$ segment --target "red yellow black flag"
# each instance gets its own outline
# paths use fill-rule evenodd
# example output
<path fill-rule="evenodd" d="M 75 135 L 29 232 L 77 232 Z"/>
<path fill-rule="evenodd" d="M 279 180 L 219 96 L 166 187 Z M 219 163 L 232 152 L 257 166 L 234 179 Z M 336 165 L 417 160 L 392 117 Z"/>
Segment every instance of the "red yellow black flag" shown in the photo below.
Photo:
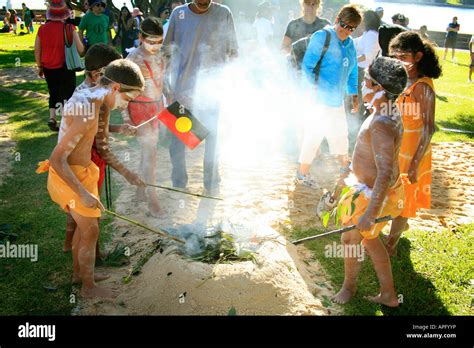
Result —
<path fill-rule="evenodd" d="M 178 102 L 175 102 L 159 113 L 158 119 L 191 150 L 195 148 L 208 136 L 209 132 L 192 114 L 191 112 Z"/>

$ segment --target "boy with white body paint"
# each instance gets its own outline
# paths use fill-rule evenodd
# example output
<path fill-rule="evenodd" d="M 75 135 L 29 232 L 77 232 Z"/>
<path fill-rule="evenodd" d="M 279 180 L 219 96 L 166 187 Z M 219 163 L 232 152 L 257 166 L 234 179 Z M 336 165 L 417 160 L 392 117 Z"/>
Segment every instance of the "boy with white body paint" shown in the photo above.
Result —
<path fill-rule="evenodd" d="M 139 47 L 132 51 L 126 58 L 132 61 L 138 65 L 145 79 L 145 86 L 141 95 L 130 103 L 127 110 L 122 113 L 124 119 L 130 122 L 138 128 L 137 136 L 141 147 L 140 168 L 140 172 L 147 184 L 156 184 L 157 146 L 159 131 L 159 122 L 157 118 L 158 113 L 164 108 L 162 93 L 163 93 L 163 77 L 165 65 L 161 51 L 163 40 L 163 28 L 158 18 L 152 17 L 148 17 L 141 24 L 139 39 L 141 43 Z M 161 216 L 163 212 L 159 204 L 158 197 L 155 189 L 151 187 L 147 188 L 140 186 L 137 190 L 137 200 L 148 202 L 149 211 L 152 216 Z"/>
<path fill-rule="evenodd" d="M 74 271 L 73 276 L 73 282 L 82 282 L 81 296 L 88 298 L 99 297 L 106 298 L 114 296 L 109 288 L 97 286 L 96 281 L 101 280 L 96 278 L 94 272 L 94 267 L 96 255 L 95 250 L 99 232 L 98 219 L 104 209 L 98 197 L 98 189 L 99 169 L 91 160 L 91 149 L 99 127 L 99 111 L 103 105 L 112 110 L 119 107 L 124 107 L 142 91 L 145 82 L 137 65 L 131 62 L 121 59 L 113 62 L 107 67 L 97 86 L 89 89 L 85 89 L 75 92 L 67 104 L 83 105 L 85 110 L 93 110 L 89 115 L 73 113 L 79 108 L 65 106 L 65 132 L 53 151 L 49 162 L 41 164 L 40 172 L 49 170 L 48 183 L 48 190 L 53 201 L 72 216 L 77 225 L 72 245 Z"/>
<path fill-rule="evenodd" d="M 342 235 L 341 241 L 344 246 L 356 245 L 362 242 L 370 257 L 380 283 L 380 295 L 367 298 L 371 301 L 393 307 L 398 307 L 398 300 L 394 287 L 390 261 L 388 254 L 379 236 L 384 224 L 375 224 L 375 218 L 387 216 L 397 217 L 403 211 L 404 201 L 404 189 L 399 167 L 398 157 L 403 134 L 403 126 L 399 109 L 394 102 L 405 87 L 408 79 L 406 71 L 401 63 L 391 58 L 378 57 L 366 72 L 362 88 L 363 98 L 373 112 L 363 123 L 357 138 L 352 161 L 352 174 L 353 182 L 349 183 L 349 188 L 339 201 L 338 206 L 342 224 L 347 225 L 356 224 L 357 228 Z M 361 267 L 361 261 L 352 255 L 345 255 L 344 261 L 345 271 L 345 278 L 341 289 L 334 298 L 335 303 L 346 304 L 357 292 L 357 277 Z"/>
<path fill-rule="evenodd" d="M 102 185 L 105 178 L 105 169 L 107 164 L 118 172 L 132 185 L 143 185 L 143 182 L 137 174 L 127 169 L 115 156 L 108 145 L 108 131 L 128 135 L 133 135 L 137 132 L 135 128 L 127 124 L 110 124 L 110 110 L 103 104 L 99 113 L 99 126 L 97 134 L 92 147 L 91 155 L 91 159 L 99 168 L 99 178 L 98 185 L 99 195 L 102 191 Z M 100 43 L 92 46 L 87 52 L 85 56 L 85 64 L 86 68 L 85 79 L 74 91 L 79 91 L 95 87 L 102 76 L 106 66 L 113 61 L 121 58 L 120 54 L 113 48 L 104 44 Z M 72 243 L 74 232 L 77 226 L 72 216 L 68 213 L 67 215 L 66 236 L 63 251 L 68 252 L 72 250 Z M 66 126 L 63 118 L 61 121 L 58 143 L 66 131 Z M 101 259 L 105 256 L 100 254 L 99 242 L 97 242 L 96 255 L 96 261 Z"/>

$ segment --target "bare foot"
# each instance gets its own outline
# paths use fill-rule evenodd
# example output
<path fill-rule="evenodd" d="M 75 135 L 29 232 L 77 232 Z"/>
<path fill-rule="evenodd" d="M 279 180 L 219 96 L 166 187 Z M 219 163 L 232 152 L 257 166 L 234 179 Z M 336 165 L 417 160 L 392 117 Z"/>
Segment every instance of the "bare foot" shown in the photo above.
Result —
<path fill-rule="evenodd" d="M 94 281 L 98 282 L 109 279 L 111 277 L 108 274 L 95 272 L 94 277 Z M 79 275 L 73 275 L 72 279 L 72 283 L 75 284 L 81 284 L 82 282 L 82 281 Z"/>
<path fill-rule="evenodd" d="M 366 296 L 366 299 L 372 302 L 384 305 L 390 307 L 395 308 L 399 306 L 398 298 L 394 295 L 384 295 L 380 294 L 376 296 Z"/>
<path fill-rule="evenodd" d="M 135 198 L 137 202 L 146 202 L 146 188 L 140 187 L 137 188 L 137 189 Z"/>
<path fill-rule="evenodd" d="M 340 304 L 344 304 L 348 302 L 354 296 L 356 292 L 356 290 L 351 290 L 343 287 L 336 295 L 332 298 L 333 302 Z"/>
<path fill-rule="evenodd" d="M 81 296 L 84 298 L 112 298 L 116 297 L 116 295 L 113 290 L 105 287 L 94 286 L 96 287 L 88 288 L 84 288 L 84 286 L 81 290 Z"/>
<path fill-rule="evenodd" d="M 150 214 L 154 217 L 161 218 L 165 216 L 165 212 L 160 206 L 159 201 L 158 203 L 158 198 L 150 195 L 148 205 L 149 210 Z"/>

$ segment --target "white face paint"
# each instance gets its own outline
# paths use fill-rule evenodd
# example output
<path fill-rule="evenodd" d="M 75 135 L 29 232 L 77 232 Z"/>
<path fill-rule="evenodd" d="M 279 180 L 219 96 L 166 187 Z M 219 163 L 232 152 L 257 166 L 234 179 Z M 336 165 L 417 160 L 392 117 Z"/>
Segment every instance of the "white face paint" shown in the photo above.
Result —
<path fill-rule="evenodd" d="M 118 91 L 115 97 L 114 105 L 112 109 L 112 110 L 119 109 L 125 109 L 127 106 L 129 102 L 123 99 L 120 93 Z"/>
<path fill-rule="evenodd" d="M 162 44 L 150 44 L 146 42 L 143 42 L 144 49 L 151 54 L 155 54 L 159 52 L 161 50 Z"/>
<path fill-rule="evenodd" d="M 365 81 L 363 81 L 361 87 L 361 93 L 364 100 L 367 95 L 374 93 L 375 93 L 372 99 L 369 103 L 366 103 L 369 109 L 372 109 L 373 107 L 374 102 L 379 99 L 384 95 L 385 91 L 383 90 L 381 90 L 377 92 L 374 91 L 376 90 L 367 87 Z"/>
<path fill-rule="evenodd" d="M 364 80 L 361 85 L 361 93 L 363 98 L 369 94 L 376 92 L 372 89 L 368 88 Z"/>

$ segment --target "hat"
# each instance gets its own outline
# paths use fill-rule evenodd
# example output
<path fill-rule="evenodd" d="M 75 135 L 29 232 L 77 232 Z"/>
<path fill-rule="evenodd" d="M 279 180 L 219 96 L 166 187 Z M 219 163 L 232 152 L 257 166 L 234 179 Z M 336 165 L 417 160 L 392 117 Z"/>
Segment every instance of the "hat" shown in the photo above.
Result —
<path fill-rule="evenodd" d="M 106 4 L 106 1 L 104 0 L 89 0 L 89 6 L 91 9 L 94 5 L 102 3 Z"/>
<path fill-rule="evenodd" d="M 384 12 L 384 11 L 383 7 L 380 7 L 380 6 L 376 8 L 375 11 L 376 12 Z"/>
<path fill-rule="evenodd" d="M 135 17 L 140 15 L 141 17 L 143 14 L 138 7 L 134 7 L 136 8 L 133 8 L 132 15 L 132 17 Z"/>
<path fill-rule="evenodd" d="M 66 6 L 66 4 L 64 0 L 49 0 L 51 1 L 47 4 L 48 8 L 46 14 L 46 18 L 47 20 L 56 21 L 63 21 L 70 17 L 71 13 L 70 9 Z"/>

